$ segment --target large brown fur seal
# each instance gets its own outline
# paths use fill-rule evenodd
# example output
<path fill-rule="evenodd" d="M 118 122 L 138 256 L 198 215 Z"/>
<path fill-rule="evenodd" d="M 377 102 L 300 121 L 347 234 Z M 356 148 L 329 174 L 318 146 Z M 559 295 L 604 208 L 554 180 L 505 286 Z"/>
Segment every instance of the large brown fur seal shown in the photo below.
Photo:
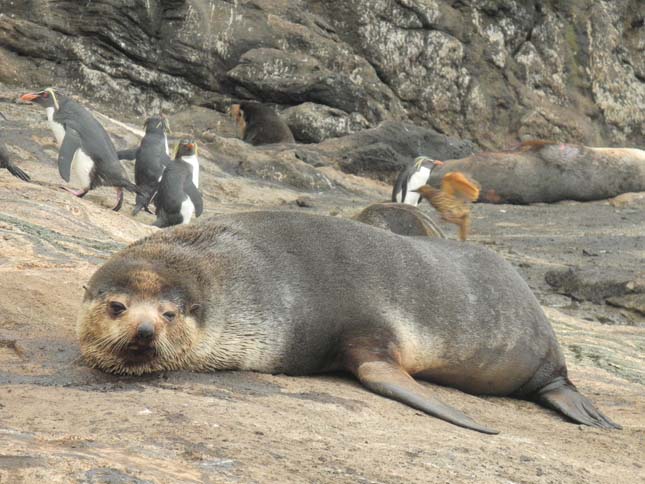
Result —
<path fill-rule="evenodd" d="M 217 217 L 203 223 L 153 234 L 116 254 L 95 273 L 87 286 L 78 325 L 81 349 L 89 364 L 109 372 L 134 375 L 163 370 L 244 370 L 301 375 L 337 370 L 351 371 L 368 389 L 458 425 L 486 433 L 497 433 L 432 397 L 431 389 L 416 382 L 411 375 L 471 393 L 530 398 L 560 411 L 576 422 L 603 428 L 618 428 L 569 382 L 565 362 L 552 328 L 526 283 L 507 262 L 486 248 L 435 238 L 405 237 L 350 220 L 287 212 L 259 211 Z"/>
<path fill-rule="evenodd" d="M 447 172 L 465 171 L 481 184 L 480 202 L 525 204 L 566 200 L 589 201 L 609 198 L 627 192 L 645 191 L 645 151 L 631 148 L 596 148 L 573 144 L 556 143 L 545 141 L 527 141 L 508 151 L 477 153 L 462 159 L 445 161 L 445 165 L 433 172 L 431 184 L 436 185 Z"/>
<path fill-rule="evenodd" d="M 242 139 L 246 142 L 255 146 L 277 143 L 294 143 L 295 140 L 291 131 L 287 124 L 269 107 L 256 102 L 245 101 L 238 104 L 231 105 L 229 112 L 232 116 L 238 125 Z"/>

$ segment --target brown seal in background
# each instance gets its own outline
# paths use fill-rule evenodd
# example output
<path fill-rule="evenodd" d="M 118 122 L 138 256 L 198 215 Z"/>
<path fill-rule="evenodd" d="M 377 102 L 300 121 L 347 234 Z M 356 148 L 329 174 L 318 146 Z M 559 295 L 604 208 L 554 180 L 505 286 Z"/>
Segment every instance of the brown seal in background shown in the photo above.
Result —
<path fill-rule="evenodd" d="M 229 112 L 239 126 L 241 138 L 246 142 L 256 146 L 275 143 L 294 143 L 295 139 L 288 125 L 276 114 L 274 110 L 257 102 L 244 101 L 238 104 L 234 104 L 230 107 Z"/>
<path fill-rule="evenodd" d="M 645 191 L 645 151 L 631 148 L 595 148 L 574 144 L 556 143 L 548 141 L 527 141 L 510 150 L 495 152 L 480 152 L 459 160 L 447 160 L 443 166 L 433 172 L 430 183 L 436 186 L 446 173 L 460 171 L 469 174 L 481 185 L 480 202 L 525 204 L 566 200 L 588 201 L 611 198 L 622 193 Z"/>

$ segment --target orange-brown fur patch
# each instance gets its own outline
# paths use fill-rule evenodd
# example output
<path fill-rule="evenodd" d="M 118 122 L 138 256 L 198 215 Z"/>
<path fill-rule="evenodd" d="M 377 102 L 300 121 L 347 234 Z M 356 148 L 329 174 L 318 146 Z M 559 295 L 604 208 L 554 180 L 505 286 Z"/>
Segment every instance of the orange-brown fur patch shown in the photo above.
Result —
<path fill-rule="evenodd" d="M 512 148 L 512 151 L 528 152 L 529 151 L 538 151 L 545 146 L 559 144 L 555 142 L 546 140 L 529 140 L 520 143 Z"/>
<path fill-rule="evenodd" d="M 229 111 L 230 115 L 233 117 L 239 128 L 240 132 L 240 138 L 244 138 L 246 130 L 246 123 L 244 117 L 244 113 L 239 104 L 234 104 L 230 106 Z"/>

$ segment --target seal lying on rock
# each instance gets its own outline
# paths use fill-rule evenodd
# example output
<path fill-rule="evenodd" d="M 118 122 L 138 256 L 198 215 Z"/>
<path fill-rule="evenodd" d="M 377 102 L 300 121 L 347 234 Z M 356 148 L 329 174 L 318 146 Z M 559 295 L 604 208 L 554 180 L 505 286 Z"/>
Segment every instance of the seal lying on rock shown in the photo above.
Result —
<path fill-rule="evenodd" d="M 435 222 L 427 215 L 416 207 L 408 204 L 398 203 L 385 202 L 381 203 L 373 203 L 351 218 L 360 222 L 387 230 L 399 235 L 412 236 L 421 236 L 445 238 L 444 234 Z"/>
<path fill-rule="evenodd" d="M 201 224 L 160 232 L 136 242 L 112 257 L 93 275 L 86 290 L 78 322 L 81 351 L 89 364 L 108 372 L 135 375 L 164 370 L 244 370 L 301 375 L 338 370 L 351 371 L 368 389 L 460 426 L 486 433 L 497 433 L 433 398 L 431 388 L 418 384 L 411 375 L 471 393 L 531 398 L 564 414 L 576 422 L 603 428 L 618 428 L 569 382 L 564 359 L 549 323 L 526 283 L 505 260 L 483 247 L 435 238 L 405 237 L 350 220 L 288 212 L 257 211 L 216 217 Z"/>
<path fill-rule="evenodd" d="M 481 184 L 480 201 L 494 203 L 510 203 L 525 204 L 566 200 L 589 201 L 609 198 L 627 192 L 645 191 L 645 150 L 625 148 L 595 148 L 572 144 L 565 144 L 542 141 L 527 141 L 508 151 L 477 153 L 462 159 L 446 161 L 445 165 L 433 172 L 431 184 L 435 185 L 448 172 L 461 171 L 469 174 Z"/>

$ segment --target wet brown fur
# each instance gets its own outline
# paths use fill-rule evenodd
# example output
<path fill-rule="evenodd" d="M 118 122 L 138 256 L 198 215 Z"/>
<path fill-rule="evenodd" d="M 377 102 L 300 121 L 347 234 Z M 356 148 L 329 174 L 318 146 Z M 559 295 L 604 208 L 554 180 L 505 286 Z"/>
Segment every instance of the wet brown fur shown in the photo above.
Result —
<path fill-rule="evenodd" d="M 479 188 L 476 182 L 466 177 L 463 173 L 457 172 L 446 174 L 442 180 L 441 190 L 427 185 L 420 188 L 418 191 L 422 197 L 427 199 L 432 206 L 440 213 L 443 220 L 458 225 L 459 229 L 459 237 L 463 242 L 467 239 L 470 227 L 470 203 L 477 200 L 479 196 Z"/>
<path fill-rule="evenodd" d="M 246 131 L 246 124 L 240 104 L 233 104 L 229 109 L 229 114 L 233 117 L 235 121 L 238 126 L 239 132 L 239 136 L 242 140 L 244 138 Z"/>

